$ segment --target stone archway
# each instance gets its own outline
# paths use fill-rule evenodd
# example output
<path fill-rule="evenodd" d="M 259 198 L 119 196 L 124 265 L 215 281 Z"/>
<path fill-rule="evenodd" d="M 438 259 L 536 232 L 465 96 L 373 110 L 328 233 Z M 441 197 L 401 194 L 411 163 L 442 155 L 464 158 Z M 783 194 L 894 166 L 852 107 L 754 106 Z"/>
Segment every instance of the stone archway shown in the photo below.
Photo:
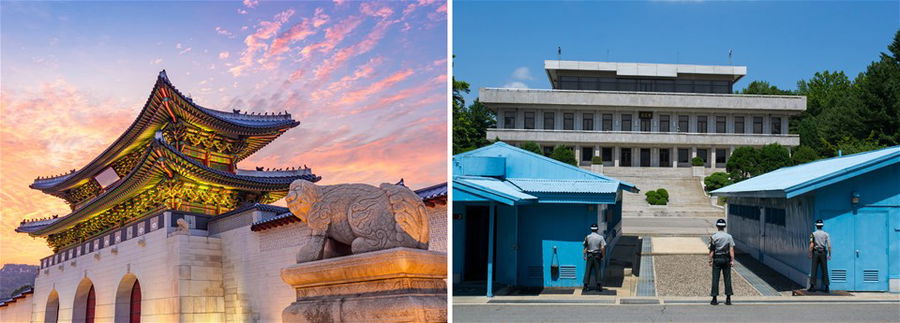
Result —
<path fill-rule="evenodd" d="M 89 278 L 86 277 L 81 280 L 76 289 L 74 301 L 72 309 L 72 322 L 77 323 L 94 323 L 96 300 L 96 296 L 93 284 Z"/>
<path fill-rule="evenodd" d="M 59 296 L 56 290 L 52 290 L 47 299 L 44 315 L 44 323 L 58 323 L 59 305 Z"/>
<path fill-rule="evenodd" d="M 140 284 L 136 276 L 131 273 L 127 273 L 120 281 L 116 290 L 115 307 L 115 318 L 114 322 L 119 323 L 136 323 L 140 322 L 141 300 L 142 298 Z"/>

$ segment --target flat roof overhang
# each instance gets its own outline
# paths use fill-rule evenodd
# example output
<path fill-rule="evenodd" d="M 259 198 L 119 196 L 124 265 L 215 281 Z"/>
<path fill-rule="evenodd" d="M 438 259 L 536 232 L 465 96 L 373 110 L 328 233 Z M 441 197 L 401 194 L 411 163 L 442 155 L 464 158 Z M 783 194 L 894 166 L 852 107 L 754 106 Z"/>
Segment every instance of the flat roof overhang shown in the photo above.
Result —
<path fill-rule="evenodd" d="M 650 63 L 633 63 L 553 60 L 544 60 L 544 67 L 551 82 L 556 81 L 560 70 L 592 72 L 612 72 L 618 76 L 625 77 L 668 78 L 676 78 L 680 75 L 707 75 L 715 77 L 728 76 L 734 83 L 747 74 L 747 66 L 717 65 L 664 64 Z"/>
<path fill-rule="evenodd" d="M 479 93 L 479 100 L 494 111 L 505 106 L 515 107 L 534 106 L 581 108 L 606 107 L 615 107 L 689 109 L 708 109 L 758 112 L 763 111 L 790 114 L 798 114 L 806 110 L 807 97 L 803 96 L 788 96 L 766 95 L 688 93 L 605 91 L 559 90 L 539 89 L 480 88 Z"/>

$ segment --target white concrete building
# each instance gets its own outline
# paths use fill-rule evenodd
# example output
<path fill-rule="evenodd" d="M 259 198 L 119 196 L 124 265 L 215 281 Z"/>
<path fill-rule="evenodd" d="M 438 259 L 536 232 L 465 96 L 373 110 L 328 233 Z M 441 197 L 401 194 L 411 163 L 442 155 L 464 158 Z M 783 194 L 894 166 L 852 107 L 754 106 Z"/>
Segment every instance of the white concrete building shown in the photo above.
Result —
<path fill-rule="evenodd" d="M 760 146 L 774 142 L 789 147 L 800 145 L 798 135 L 788 134 L 788 119 L 806 109 L 806 98 L 802 96 L 782 96 L 733 94 L 733 84 L 746 74 L 747 68 L 742 66 L 722 66 L 566 61 L 545 61 L 545 69 L 552 89 L 481 88 L 479 92 L 480 101 L 497 114 L 497 128 L 487 130 L 487 137 L 515 144 L 535 141 L 548 153 L 556 145 L 573 146 L 577 161 L 588 166 L 594 156 L 599 157 L 605 167 L 690 167 L 692 157 L 701 157 L 709 168 L 724 168 L 728 157 L 737 146 Z"/>

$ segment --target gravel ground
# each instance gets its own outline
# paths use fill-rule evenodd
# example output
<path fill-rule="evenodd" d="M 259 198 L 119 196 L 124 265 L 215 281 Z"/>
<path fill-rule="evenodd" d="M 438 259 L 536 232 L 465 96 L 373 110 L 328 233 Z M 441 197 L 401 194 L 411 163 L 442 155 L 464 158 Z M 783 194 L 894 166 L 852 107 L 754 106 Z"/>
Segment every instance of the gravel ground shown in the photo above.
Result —
<path fill-rule="evenodd" d="M 709 266 L 705 255 L 663 255 L 654 257 L 656 287 L 658 296 L 708 296 L 710 291 L 711 270 Z M 735 296 L 757 296 L 761 295 L 742 277 L 732 270 L 732 283 Z M 720 294 L 724 296 L 724 282 L 720 278 Z"/>

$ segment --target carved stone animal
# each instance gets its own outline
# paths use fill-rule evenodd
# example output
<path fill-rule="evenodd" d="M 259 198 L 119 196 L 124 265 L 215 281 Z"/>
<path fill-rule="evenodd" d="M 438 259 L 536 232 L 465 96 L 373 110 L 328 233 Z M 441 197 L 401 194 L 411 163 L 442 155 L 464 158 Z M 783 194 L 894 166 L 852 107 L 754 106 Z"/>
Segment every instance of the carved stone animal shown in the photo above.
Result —
<path fill-rule="evenodd" d="M 365 184 L 345 184 L 321 186 L 305 180 L 296 180 L 291 185 L 286 200 L 292 213 L 308 225 L 310 235 L 298 255 L 298 263 L 323 259 L 325 246 L 328 240 L 349 246 L 352 254 L 356 254 L 399 247 L 427 249 L 429 236 L 428 223 L 425 207 L 419 196 L 404 186 L 384 183 L 377 187 Z"/>

